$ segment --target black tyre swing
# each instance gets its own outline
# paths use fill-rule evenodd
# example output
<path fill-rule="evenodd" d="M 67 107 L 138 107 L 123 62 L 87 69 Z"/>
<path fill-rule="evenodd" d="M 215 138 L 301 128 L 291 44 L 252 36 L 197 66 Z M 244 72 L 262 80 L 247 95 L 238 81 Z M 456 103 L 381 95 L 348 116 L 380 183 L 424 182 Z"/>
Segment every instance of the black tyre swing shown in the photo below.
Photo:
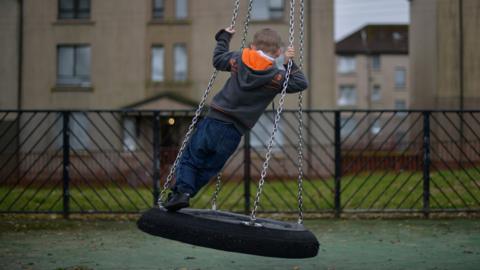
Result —
<path fill-rule="evenodd" d="M 176 212 L 168 212 L 162 205 L 163 197 L 173 177 L 175 169 L 193 131 L 212 87 L 218 72 L 214 71 L 201 101 L 197 109 L 164 185 L 159 197 L 158 206 L 146 211 L 137 222 L 138 228 L 148 234 L 199 246 L 222 250 L 270 257 L 293 258 L 307 258 L 317 256 L 319 244 L 314 234 L 303 226 L 303 219 L 302 182 L 303 178 L 302 163 L 303 158 L 302 149 L 303 145 L 302 130 L 303 126 L 302 117 L 302 92 L 299 93 L 299 103 L 298 108 L 299 124 L 298 131 L 299 135 L 298 154 L 298 189 L 299 217 L 297 223 L 292 223 L 260 218 L 256 218 L 256 214 L 264 184 L 275 136 L 282 111 L 292 65 L 292 61 L 289 61 L 286 72 L 285 79 L 274 121 L 273 130 L 269 141 L 253 209 L 250 216 L 216 210 L 216 199 L 220 188 L 221 172 L 217 177 L 217 185 L 212 201 L 212 210 L 200 209 L 183 209 Z M 304 0 L 300 0 L 301 4 L 300 16 L 300 55 L 299 68 L 303 66 Z M 295 6 L 295 0 L 290 0 L 289 43 L 293 46 L 293 41 Z M 242 43 L 242 49 L 245 44 L 253 1 L 249 0 L 249 2 Z M 239 8 L 240 0 L 235 0 L 235 4 L 231 26 L 234 27 Z"/>

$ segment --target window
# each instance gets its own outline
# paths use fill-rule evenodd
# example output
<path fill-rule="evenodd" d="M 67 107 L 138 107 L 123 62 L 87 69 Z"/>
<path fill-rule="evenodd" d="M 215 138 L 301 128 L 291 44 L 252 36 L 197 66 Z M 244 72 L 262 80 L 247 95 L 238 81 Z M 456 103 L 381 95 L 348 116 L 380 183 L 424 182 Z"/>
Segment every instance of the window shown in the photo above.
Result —
<path fill-rule="evenodd" d="M 188 65 L 187 54 L 186 45 L 184 44 L 175 44 L 174 47 L 174 80 L 177 81 L 187 81 Z"/>
<path fill-rule="evenodd" d="M 382 129 L 381 124 L 379 120 L 376 120 L 373 124 L 370 129 L 371 133 L 376 135 L 376 134 L 380 133 L 381 129 Z"/>
<path fill-rule="evenodd" d="M 340 106 L 344 106 L 355 105 L 357 97 L 356 96 L 356 90 L 354 85 L 341 85 L 339 91 L 339 97 L 337 103 Z"/>
<path fill-rule="evenodd" d="M 392 32 L 392 37 L 395 42 L 401 41 L 403 38 L 402 34 L 398 32 L 394 32 L 393 34 Z"/>
<path fill-rule="evenodd" d="M 178 19 L 186 19 L 188 15 L 188 0 L 176 0 L 175 5 L 175 18 Z"/>
<path fill-rule="evenodd" d="M 395 100 L 394 108 L 397 110 L 405 110 L 407 109 L 406 102 L 405 100 Z"/>
<path fill-rule="evenodd" d="M 58 3 L 58 18 L 61 19 L 86 19 L 90 18 L 90 0 L 59 0 Z"/>
<path fill-rule="evenodd" d="M 379 55 L 375 55 L 371 57 L 371 61 L 372 69 L 376 71 L 380 70 L 381 66 L 381 59 Z"/>
<path fill-rule="evenodd" d="M 153 0 L 153 18 L 156 19 L 164 19 L 165 13 L 165 1 L 163 0 Z"/>
<path fill-rule="evenodd" d="M 342 74 L 346 74 L 355 72 L 356 68 L 356 60 L 354 56 L 342 56 L 338 58 L 338 64 L 337 69 L 338 73 Z"/>
<path fill-rule="evenodd" d="M 397 110 L 405 110 L 407 109 L 407 105 L 405 100 L 395 100 L 394 103 L 394 109 Z M 400 112 L 396 114 L 398 115 L 396 116 L 403 116 L 407 114 L 404 112 Z"/>
<path fill-rule="evenodd" d="M 133 117 L 125 117 L 123 121 L 123 147 L 124 151 L 135 151 L 137 148 L 136 138 L 137 136 L 136 132 L 137 130 L 137 123 L 135 118 Z"/>
<path fill-rule="evenodd" d="M 262 149 L 266 149 L 268 142 L 270 138 L 273 127 L 273 121 L 276 113 L 269 112 L 265 112 L 260 118 L 253 128 L 250 134 L 250 140 L 252 148 Z M 284 144 L 284 138 L 278 131 L 275 135 L 275 143 L 273 149 L 275 151 L 281 149 L 278 147 Z M 280 122 L 279 124 L 278 130 L 282 128 Z"/>
<path fill-rule="evenodd" d="M 164 81 L 164 47 L 160 45 L 156 45 L 152 47 L 151 56 L 151 80 L 154 81 L 159 82 Z"/>
<path fill-rule="evenodd" d="M 255 0 L 253 4 L 251 16 L 252 20 L 278 20 L 283 18 L 284 10 L 284 0 Z"/>
<path fill-rule="evenodd" d="M 90 78 L 90 69 L 91 53 L 90 46 L 86 45 L 61 45 L 57 47 L 57 85 L 64 85 L 88 87 L 91 85 Z"/>
<path fill-rule="evenodd" d="M 86 113 L 77 112 L 70 114 L 69 122 L 70 138 L 70 145 L 71 149 L 78 150 L 91 150 L 92 146 L 92 142 L 90 138 L 89 132 L 90 126 L 90 121 Z"/>
<path fill-rule="evenodd" d="M 406 69 L 402 67 L 397 67 L 395 70 L 395 86 L 397 89 L 401 89 L 405 88 L 406 84 Z"/>
<path fill-rule="evenodd" d="M 345 138 L 351 136 L 350 133 L 351 135 L 354 131 L 357 125 L 357 121 L 355 118 L 345 117 L 341 117 L 340 124 L 341 128 L 340 129 L 341 138 Z"/>
<path fill-rule="evenodd" d="M 381 99 L 381 89 L 380 85 L 374 85 L 372 91 L 371 97 L 371 101 L 380 101 Z"/>

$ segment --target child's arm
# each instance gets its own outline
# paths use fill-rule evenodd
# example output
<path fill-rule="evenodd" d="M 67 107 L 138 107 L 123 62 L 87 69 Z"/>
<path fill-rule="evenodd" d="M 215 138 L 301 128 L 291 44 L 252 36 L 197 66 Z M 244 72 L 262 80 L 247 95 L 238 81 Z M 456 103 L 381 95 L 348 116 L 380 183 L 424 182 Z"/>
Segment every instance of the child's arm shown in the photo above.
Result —
<path fill-rule="evenodd" d="M 220 30 L 215 36 L 217 43 L 213 56 L 213 65 L 217 70 L 226 71 L 230 71 L 230 60 L 235 52 L 229 52 L 229 44 L 232 37 L 235 32 L 233 28 L 228 27 L 228 28 Z"/>
<path fill-rule="evenodd" d="M 294 93 L 306 90 L 308 86 L 308 81 L 301 70 L 298 67 L 295 63 L 292 63 L 292 67 L 290 75 L 287 89 L 287 93 Z"/>
<path fill-rule="evenodd" d="M 291 58 L 292 60 L 292 66 L 290 75 L 287 89 L 287 93 L 294 93 L 299 92 L 305 90 L 308 86 L 308 82 L 303 73 L 293 61 L 293 59 L 295 56 L 295 51 L 293 47 L 289 47 L 285 53 L 285 63 L 284 61 L 285 68 L 287 68 L 288 62 Z M 283 80 L 281 85 L 283 89 Z"/>

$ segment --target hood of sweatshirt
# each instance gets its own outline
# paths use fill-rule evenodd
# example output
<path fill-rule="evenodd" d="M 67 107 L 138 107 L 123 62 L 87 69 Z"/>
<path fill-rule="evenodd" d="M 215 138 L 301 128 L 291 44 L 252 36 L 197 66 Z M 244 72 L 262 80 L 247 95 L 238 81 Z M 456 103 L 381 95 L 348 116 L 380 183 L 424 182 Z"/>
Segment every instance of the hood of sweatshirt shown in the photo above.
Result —
<path fill-rule="evenodd" d="M 237 78 L 241 88 L 247 90 L 257 88 L 270 82 L 279 71 L 274 64 L 274 62 L 261 55 L 258 51 L 246 48 L 241 51 L 241 62 L 239 65 L 239 70 Z"/>

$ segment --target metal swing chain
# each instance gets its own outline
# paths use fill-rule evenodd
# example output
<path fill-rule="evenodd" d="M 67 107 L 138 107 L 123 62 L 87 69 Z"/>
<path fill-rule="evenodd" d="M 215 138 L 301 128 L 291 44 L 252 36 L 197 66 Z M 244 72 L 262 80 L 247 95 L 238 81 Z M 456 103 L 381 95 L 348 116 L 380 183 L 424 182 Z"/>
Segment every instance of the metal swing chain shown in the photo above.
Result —
<path fill-rule="evenodd" d="M 297 224 L 303 224 L 303 174 L 304 176 L 303 169 L 303 90 L 298 95 L 298 119 L 299 123 L 298 128 L 298 145 L 297 149 L 298 185 L 298 191 L 297 195 L 298 203 L 298 209 L 299 211 Z M 300 0 L 300 35 L 299 40 L 300 46 L 299 65 L 299 69 L 303 71 L 304 51 L 304 34 L 305 26 L 304 22 L 305 14 L 305 9 L 304 0 Z"/>
<path fill-rule="evenodd" d="M 207 98 L 219 71 L 215 69 L 210 79 L 207 87 L 200 102 L 190 125 L 182 143 L 176 158 L 170 170 L 166 180 L 160 193 L 158 201 L 158 205 L 161 206 L 163 201 L 163 198 L 167 189 L 169 186 L 181 156 L 188 142 L 193 131 L 204 106 Z"/>
<path fill-rule="evenodd" d="M 253 1 L 255 0 L 249 0 L 246 17 L 245 19 L 242 38 L 240 51 L 241 50 L 245 47 L 248 33 L 249 25 L 251 18 L 251 13 L 253 6 Z M 212 210 L 217 210 L 217 198 L 220 191 L 221 185 L 221 180 L 222 174 L 221 172 L 217 174 L 216 181 L 215 191 L 213 195 L 211 200 Z M 235 22 L 237 15 L 238 17 L 239 4 L 239 0 L 236 0 L 235 5 L 234 14 L 233 14 L 231 26 L 235 26 Z"/>
<path fill-rule="evenodd" d="M 279 104 L 274 120 L 273 128 L 268 144 L 264 162 L 255 198 L 254 205 L 251 213 L 250 220 L 247 224 L 254 226 L 258 226 L 255 221 L 256 221 L 256 213 L 259 205 L 260 199 L 263 189 L 271 155 L 273 145 L 278 126 L 283 109 L 285 100 L 286 93 L 291 72 L 293 63 L 291 59 L 288 62 L 288 63 L 282 90 L 280 95 Z M 293 47 L 294 39 L 295 13 L 295 0 L 290 0 L 290 8 L 289 31 L 289 47 Z"/>
<path fill-rule="evenodd" d="M 179 161 L 195 127 L 198 121 L 199 116 L 200 116 L 209 94 L 212 88 L 218 74 L 218 70 L 216 68 L 212 74 L 206 89 L 198 106 L 195 112 L 195 114 L 182 142 L 181 146 L 175 160 L 170 169 L 169 173 L 160 193 L 157 203 L 160 207 L 162 204 L 164 195 L 171 182 Z M 239 9 L 240 4 L 240 0 L 235 0 L 234 8 L 230 27 L 235 27 Z M 250 15 L 252 7 L 252 0 L 250 0 L 248 13 L 246 23 L 245 21 L 244 31 L 248 30 L 248 24 L 250 20 Z M 247 34 L 244 32 L 244 39 L 246 39 Z M 245 44 L 245 41 L 242 41 L 242 44 Z M 220 174 L 217 178 L 221 177 Z"/>

